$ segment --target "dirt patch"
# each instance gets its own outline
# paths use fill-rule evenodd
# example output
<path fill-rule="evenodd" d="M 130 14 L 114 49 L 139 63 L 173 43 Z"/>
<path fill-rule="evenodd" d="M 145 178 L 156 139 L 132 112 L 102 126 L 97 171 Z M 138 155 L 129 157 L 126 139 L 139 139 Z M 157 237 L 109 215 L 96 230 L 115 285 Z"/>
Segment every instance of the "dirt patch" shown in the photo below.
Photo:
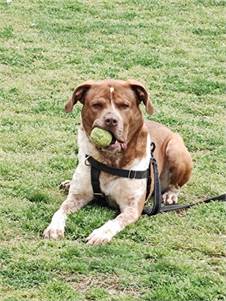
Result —
<path fill-rule="evenodd" d="M 81 293 L 85 293 L 89 290 L 93 288 L 102 288 L 106 290 L 109 294 L 114 295 L 129 295 L 135 297 L 139 297 L 140 295 L 139 288 L 132 285 L 127 287 L 123 284 L 118 275 L 114 274 L 104 274 L 86 275 L 88 276 L 82 275 L 73 275 L 69 274 L 71 275 L 64 275 L 63 278 L 65 280 L 77 291 Z"/>

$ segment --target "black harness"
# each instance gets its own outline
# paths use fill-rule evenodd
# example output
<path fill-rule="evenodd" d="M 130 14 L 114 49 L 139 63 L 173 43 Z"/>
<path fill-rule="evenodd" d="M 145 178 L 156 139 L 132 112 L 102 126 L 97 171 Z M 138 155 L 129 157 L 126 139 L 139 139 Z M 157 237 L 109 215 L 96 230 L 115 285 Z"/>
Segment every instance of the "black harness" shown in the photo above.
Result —
<path fill-rule="evenodd" d="M 157 163 L 153 155 L 155 148 L 155 144 L 151 143 L 150 159 L 148 169 L 140 171 L 134 170 L 130 170 L 115 168 L 111 167 L 100 162 L 96 160 L 92 157 L 87 155 L 86 158 L 86 164 L 91 165 L 91 182 L 93 190 L 94 199 L 98 199 L 98 201 L 104 202 L 106 199 L 106 197 L 101 190 L 100 185 L 100 181 L 99 179 L 101 171 L 120 177 L 131 179 L 146 179 L 147 183 L 146 190 L 146 201 L 148 198 L 150 193 L 151 185 L 151 167 L 153 168 L 154 180 L 154 199 L 153 206 L 147 209 L 150 209 L 145 213 L 149 215 L 153 215 L 157 214 L 160 210 L 161 206 L 161 192 L 158 171 Z"/>
<path fill-rule="evenodd" d="M 161 191 L 158 170 L 157 162 L 153 155 L 155 149 L 155 145 L 152 141 L 151 145 L 150 158 L 148 169 L 140 171 L 115 168 L 111 167 L 96 160 L 93 157 L 86 155 L 86 159 L 85 164 L 91 167 L 91 183 L 94 195 L 94 199 L 101 203 L 106 203 L 106 197 L 101 190 L 100 185 L 100 175 L 101 171 L 102 171 L 115 176 L 131 179 L 146 179 L 147 183 L 146 188 L 146 201 L 150 197 L 151 183 L 152 179 L 151 174 L 151 167 L 153 168 L 154 182 L 154 194 L 153 205 L 148 207 L 144 207 L 143 214 L 152 215 L 159 213 L 171 211 L 176 210 L 187 209 L 195 205 L 202 203 L 208 203 L 212 201 L 226 201 L 226 193 L 215 197 L 208 198 L 204 200 L 195 203 L 182 205 L 172 204 L 174 205 L 161 205 Z"/>

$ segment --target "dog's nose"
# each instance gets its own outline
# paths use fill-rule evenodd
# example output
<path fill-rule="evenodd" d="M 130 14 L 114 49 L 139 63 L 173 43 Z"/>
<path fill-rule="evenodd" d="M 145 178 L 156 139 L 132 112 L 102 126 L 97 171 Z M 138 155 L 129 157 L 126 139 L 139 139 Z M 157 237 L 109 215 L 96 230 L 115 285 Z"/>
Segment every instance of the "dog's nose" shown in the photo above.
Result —
<path fill-rule="evenodd" d="M 107 127 L 116 127 L 118 125 L 118 121 L 117 118 L 111 115 L 107 115 L 106 117 L 105 115 L 104 122 Z"/>

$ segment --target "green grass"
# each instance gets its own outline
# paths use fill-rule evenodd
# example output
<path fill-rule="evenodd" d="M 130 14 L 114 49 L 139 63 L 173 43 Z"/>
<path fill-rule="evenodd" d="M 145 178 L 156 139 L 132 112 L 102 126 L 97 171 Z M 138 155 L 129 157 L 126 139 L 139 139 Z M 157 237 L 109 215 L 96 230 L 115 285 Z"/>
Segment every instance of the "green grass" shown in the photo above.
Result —
<path fill-rule="evenodd" d="M 225 30 L 224 23 L 225 1 L 216 0 L 166 1 L 125 0 L 121 1 L 79 1 L 75 0 L 57 1 L 13 1 L 9 6 L 2 0 L 0 6 L 0 110 L 1 114 L 0 137 L 0 196 L 0 300 L 9 301 L 61 300 L 166 301 L 213 301 L 226 300 L 226 261 L 225 240 L 226 236 L 225 207 L 222 202 L 198 206 L 179 214 L 174 212 L 149 218 L 145 216 L 118 235 L 108 246 L 87 247 L 83 241 L 90 232 L 116 215 L 112 209 L 89 206 L 69 218 L 66 230 L 66 238 L 62 241 L 43 241 L 42 234 L 52 215 L 64 199 L 57 186 L 60 182 L 71 177 L 77 161 L 74 153 L 78 151 L 75 144 L 76 126 L 79 122 L 79 106 L 72 114 L 66 115 L 63 110 L 64 103 L 75 86 L 87 79 L 119 78 L 124 79 L 132 78 L 142 81 L 149 90 L 157 112 L 150 118 L 165 124 L 182 135 L 193 157 L 194 169 L 192 180 L 182 189 L 181 202 L 189 202 L 225 192 L 225 139 L 224 112 L 225 69 L 223 65 L 225 58 Z"/>

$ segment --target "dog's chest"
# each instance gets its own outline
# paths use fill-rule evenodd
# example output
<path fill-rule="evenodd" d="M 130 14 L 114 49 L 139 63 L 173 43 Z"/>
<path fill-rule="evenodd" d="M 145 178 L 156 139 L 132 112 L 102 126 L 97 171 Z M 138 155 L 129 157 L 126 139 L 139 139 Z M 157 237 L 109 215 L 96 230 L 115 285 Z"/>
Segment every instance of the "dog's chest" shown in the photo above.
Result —
<path fill-rule="evenodd" d="M 100 177 L 100 184 L 101 190 L 104 194 L 106 197 L 109 204 L 110 205 L 114 207 L 117 206 L 122 206 L 133 200 L 141 198 L 144 195 L 146 191 L 146 179 L 132 179 L 116 177 L 116 176 L 107 175 L 103 172 Z"/>
<path fill-rule="evenodd" d="M 120 180 L 118 179 L 114 176 L 109 175 L 107 176 L 103 174 L 100 177 L 100 184 L 101 190 L 104 194 L 106 196 L 106 200 L 110 207 L 115 208 L 117 208 L 119 205 L 117 201 L 119 193 L 120 188 Z"/>

